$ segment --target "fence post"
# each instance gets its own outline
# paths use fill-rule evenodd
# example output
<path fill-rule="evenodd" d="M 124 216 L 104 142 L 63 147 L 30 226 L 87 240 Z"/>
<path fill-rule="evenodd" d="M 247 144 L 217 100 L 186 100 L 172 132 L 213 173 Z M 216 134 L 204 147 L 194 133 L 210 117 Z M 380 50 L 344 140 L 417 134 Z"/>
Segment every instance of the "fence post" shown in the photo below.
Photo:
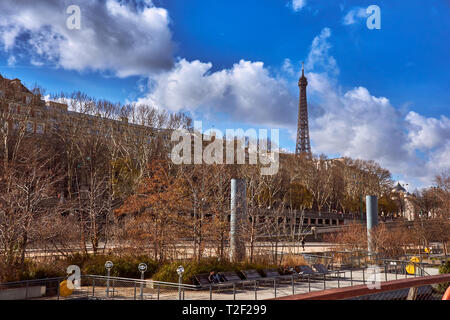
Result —
<path fill-rule="evenodd" d="M 277 297 L 276 286 L 276 280 L 274 277 L 274 297 L 276 298 Z"/>
<path fill-rule="evenodd" d="M 137 288 L 137 284 L 138 283 L 134 282 L 134 300 L 136 300 L 136 294 Z"/>
<path fill-rule="evenodd" d="M 29 281 L 26 281 L 26 285 L 25 298 L 26 300 L 28 297 L 28 293 Z"/>
<path fill-rule="evenodd" d="M 92 296 L 95 297 L 95 278 L 92 278 Z"/>
<path fill-rule="evenodd" d="M 158 284 L 157 296 L 157 300 L 161 299 L 160 298 L 160 285 Z"/>
<path fill-rule="evenodd" d="M 57 300 L 59 300 L 60 296 L 60 285 L 58 279 L 57 281 Z"/>
<path fill-rule="evenodd" d="M 257 300 L 257 281 L 255 280 L 254 288 L 255 294 L 255 300 Z"/>
<path fill-rule="evenodd" d="M 294 279 L 294 275 L 292 275 L 292 294 L 295 295 L 295 290 Z"/>
<path fill-rule="evenodd" d="M 311 292 L 310 276 L 308 273 L 308 284 L 309 292 Z"/>
<path fill-rule="evenodd" d="M 397 262 L 395 265 L 395 279 L 397 280 L 398 279 L 397 270 Z"/>
<path fill-rule="evenodd" d="M 324 286 L 324 290 L 326 290 L 326 276 L 324 273 L 323 277 L 324 283 L 323 282 Z"/>
<path fill-rule="evenodd" d="M 387 275 L 387 264 L 385 264 L 385 281 L 387 281 L 388 280 Z"/>
<path fill-rule="evenodd" d="M 350 269 L 351 286 L 353 286 L 352 270 L 352 266 Z"/>
<path fill-rule="evenodd" d="M 115 279 L 113 279 L 113 283 L 112 288 L 113 289 L 112 294 L 112 299 L 114 299 L 115 293 Z"/>
<path fill-rule="evenodd" d="M 236 286 L 234 282 L 233 285 L 233 300 L 236 300 Z"/>
<path fill-rule="evenodd" d="M 110 269 L 107 269 L 107 288 L 106 290 L 107 298 L 109 298 L 109 294 L 110 278 Z"/>
<path fill-rule="evenodd" d="M 337 273 L 338 277 L 338 288 L 340 288 L 340 273 L 339 272 Z"/>
<path fill-rule="evenodd" d="M 365 284 L 365 272 L 364 268 L 362 268 L 363 274 L 363 284 Z"/>

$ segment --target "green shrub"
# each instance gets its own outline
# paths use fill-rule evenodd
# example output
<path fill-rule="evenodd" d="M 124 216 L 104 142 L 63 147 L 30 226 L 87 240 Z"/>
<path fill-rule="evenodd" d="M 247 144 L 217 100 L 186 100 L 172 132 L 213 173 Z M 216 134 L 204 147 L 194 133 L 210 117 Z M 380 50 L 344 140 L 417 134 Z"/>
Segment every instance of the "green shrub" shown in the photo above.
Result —
<path fill-rule="evenodd" d="M 39 263 L 28 261 L 26 260 L 24 270 L 20 277 L 20 280 L 24 280 L 41 279 L 61 277 L 65 276 L 65 270 L 58 264 L 52 263 L 46 262 L 48 263 L 42 263 L 44 262 Z"/>
<path fill-rule="evenodd" d="M 162 265 L 154 276 L 152 280 L 167 282 L 178 282 L 178 275 L 176 270 L 181 264 L 185 270 L 182 280 L 184 283 L 194 284 L 193 277 L 198 274 L 208 273 L 213 270 L 216 272 L 235 271 L 250 269 L 255 269 L 259 271 L 266 268 L 276 268 L 276 266 L 272 265 L 257 263 L 233 263 L 226 261 L 221 261 L 217 259 L 204 259 L 198 263 L 194 261 L 188 262 L 173 262 Z"/>
<path fill-rule="evenodd" d="M 138 265 L 143 262 L 147 264 L 147 270 L 144 277 L 149 278 L 156 272 L 158 265 L 155 261 L 145 256 L 122 256 L 100 255 L 93 256 L 92 254 L 88 256 L 75 256 L 70 258 L 68 262 L 80 266 L 82 274 L 97 275 L 106 275 L 107 273 L 105 266 L 106 261 L 112 261 L 114 265 L 111 271 L 111 276 L 129 278 L 140 278 L 141 274 L 138 270 Z"/>

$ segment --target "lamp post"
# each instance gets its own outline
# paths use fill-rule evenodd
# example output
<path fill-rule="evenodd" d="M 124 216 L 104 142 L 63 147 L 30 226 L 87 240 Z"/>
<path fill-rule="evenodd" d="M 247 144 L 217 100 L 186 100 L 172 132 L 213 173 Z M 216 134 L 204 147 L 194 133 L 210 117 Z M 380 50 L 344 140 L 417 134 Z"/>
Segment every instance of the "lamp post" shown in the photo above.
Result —
<path fill-rule="evenodd" d="M 144 274 L 147 269 L 147 265 L 145 263 L 141 263 L 138 265 L 138 269 L 141 273 L 141 277 L 140 292 L 141 300 L 143 300 L 143 288 Z"/>
<path fill-rule="evenodd" d="M 106 294 L 107 292 L 107 297 L 109 297 L 110 274 L 110 270 L 111 270 L 113 266 L 113 262 L 109 261 L 108 260 L 105 264 L 105 267 L 107 271 L 107 287 Z"/>
<path fill-rule="evenodd" d="M 181 292 L 182 278 L 184 271 L 184 270 L 183 266 L 179 266 L 177 269 L 177 273 L 179 277 L 179 287 L 178 291 L 179 295 L 179 300 L 181 300 Z"/>

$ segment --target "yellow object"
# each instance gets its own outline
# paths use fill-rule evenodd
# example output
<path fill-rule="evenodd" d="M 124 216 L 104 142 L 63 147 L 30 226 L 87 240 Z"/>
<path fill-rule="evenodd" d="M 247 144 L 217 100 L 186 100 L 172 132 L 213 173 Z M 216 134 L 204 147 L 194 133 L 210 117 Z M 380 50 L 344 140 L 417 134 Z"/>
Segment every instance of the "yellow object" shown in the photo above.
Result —
<path fill-rule="evenodd" d="M 408 264 L 405 269 L 408 274 L 415 274 L 415 264 L 413 263 L 419 263 L 420 261 L 419 257 L 413 256 L 410 260 L 411 263 Z"/>
<path fill-rule="evenodd" d="M 60 296 L 64 296 L 63 297 L 71 295 L 73 293 L 73 289 L 69 289 L 67 285 L 67 280 L 65 280 L 60 283 Z"/>
<path fill-rule="evenodd" d="M 405 269 L 407 270 L 405 271 L 409 274 L 415 274 L 415 268 L 414 264 L 408 264 Z"/>
<path fill-rule="evenodd" d="M 430 253 L 430 249 L 427 247 L 427 249 L 426 247 L 424 251 L 427 253 Z"/>

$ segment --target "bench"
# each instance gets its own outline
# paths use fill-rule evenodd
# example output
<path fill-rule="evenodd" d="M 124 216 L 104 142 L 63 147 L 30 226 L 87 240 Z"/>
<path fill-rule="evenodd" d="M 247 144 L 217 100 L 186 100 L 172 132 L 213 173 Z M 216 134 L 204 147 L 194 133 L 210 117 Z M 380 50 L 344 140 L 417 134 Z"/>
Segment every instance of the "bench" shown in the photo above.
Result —
<path fill-rule="evenodd" d="M 334 275 L 338 277 L 343 273 L 345 278 L 345 271 L 341 270 L 330 270 L 322 264 L 314 264 L 313 267 L 317 272 L 326 275 Z"/>
<path fill-rule="evenodd" d="M 212 286 L 213 287 L 229 287 L 230 285 L 230 283 L 223 282 L 219 283 L 210 282 L 209 279 L 209 274 L 205 273 L 206 274 L 199 274 L 194 276 L 194 278 L 198 283 L 200 288 L 208 288 Z"/>
<path fill-rule="evenodd" d="M 288 279 L 290 280 L 294 278 L 295 279 L 299 277 L 299 274 L 295 272 L 295 273 L 284 275 L 280 274 L 279 270 L 277 269 L 263 269 L 263 272 L 267 278 L 274 278 L 282 280 Z"/>

